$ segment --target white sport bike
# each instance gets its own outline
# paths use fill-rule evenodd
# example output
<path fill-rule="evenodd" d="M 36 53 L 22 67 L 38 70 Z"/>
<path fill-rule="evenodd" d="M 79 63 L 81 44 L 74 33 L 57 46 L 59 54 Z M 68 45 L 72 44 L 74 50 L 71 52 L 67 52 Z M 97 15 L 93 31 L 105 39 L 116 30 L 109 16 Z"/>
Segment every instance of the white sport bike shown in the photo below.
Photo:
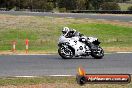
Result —
<path fill-rule="evenodd" d="M 58 46 L 59 47 L 58 50 L 59 55 L 64 59 L 70 59 L 74 57 L 83 57 L 83 56 L 85 57 L 90 55 L 95 58 L 98 59 L 99 59 L 103 58 L 104 54 L 104 50 L 99 46 L 100 43 L 97 38 L 92 37 L 88 37 L 84 36 L 82 37 L 76 36 L 69 38 L 64 37 L 66 36 L 61 35 L 59 39 Z"/>

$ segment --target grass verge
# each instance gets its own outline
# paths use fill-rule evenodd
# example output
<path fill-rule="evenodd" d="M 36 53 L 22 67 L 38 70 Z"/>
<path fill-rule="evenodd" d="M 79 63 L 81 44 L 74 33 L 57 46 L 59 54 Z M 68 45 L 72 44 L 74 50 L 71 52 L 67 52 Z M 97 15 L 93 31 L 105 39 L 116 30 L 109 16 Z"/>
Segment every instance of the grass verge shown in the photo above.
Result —
<path fill-rule="evenodd" d="M 49 17 L 29 16 L 20 16 L 4 15 L 0 15 L 0 51 L 8 51 L 12 49 L 12 41 L 16 40 L 16 49 L 22 51 L 26 50 L 25 49 L 25 39 L 28 38 L 29 40 L 29 49 L 32 53 L 32 51 L 36 51 L 53 52 L 57 52 L 57 42 L 61 32 L 63 26 L 66 26 L 77 29 L 77 31 L 79 31 L 84 34 L 88 36 L 93 36 L 98 37 L 101 42 L 102 42 L 101 46 L 107 49 L 104 50 L 111 51 L 111 46 L 114 50 L 112 51 L 119 51 L 117 50 L 128 51 L 132 51 L 132 49 L 126 49 L 128 48 L 132 48 L 132 35 L 131 37 L 132 30 L 132 26 L 130 22 L 125 22 L 109 21 L 105 21 L 89 19 L 81 19 L 61 18 Z"/>
<path fill-rule="evenodd" d="M 49 77 L 45 76 L 47 77 L 31 78 L 0 78 L 0 88 L 98 88 L 96 87 L 101 88 L 131 88 L 132 86 L 132 82 L 128 84 L 87 84 L 83 86 L 81 86 L 76 83 L 75 77 Z"/>

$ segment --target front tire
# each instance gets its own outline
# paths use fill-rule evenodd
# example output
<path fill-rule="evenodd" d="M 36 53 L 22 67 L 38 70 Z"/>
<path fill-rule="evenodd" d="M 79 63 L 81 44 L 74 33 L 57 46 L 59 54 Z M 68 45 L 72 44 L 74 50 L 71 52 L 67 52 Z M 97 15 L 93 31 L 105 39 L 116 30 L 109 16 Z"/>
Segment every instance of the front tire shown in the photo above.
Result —
<path fill-rule="evenodd" d="M 95 49 L 91 50 L 91 56 L 97 59 L 102 59 L 104 55 L 104 50 L 99 46 L 97 46 L 97 49 Z"/>
<path fill-rule="evenodd" d="M 60 56 L 64 59 L 71 59 L 74 55 L 72 49 L 71 49 L 68 47 L 59 47 L 58 52 Z"/>

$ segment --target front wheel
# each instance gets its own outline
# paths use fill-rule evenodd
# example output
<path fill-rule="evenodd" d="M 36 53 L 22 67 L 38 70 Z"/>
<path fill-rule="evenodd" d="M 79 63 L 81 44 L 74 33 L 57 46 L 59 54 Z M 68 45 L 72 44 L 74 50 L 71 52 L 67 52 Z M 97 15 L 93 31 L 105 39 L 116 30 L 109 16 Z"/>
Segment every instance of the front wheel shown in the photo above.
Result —
<path fill-rule="evenodd" d="M 104 55 L 104 50 L 99 46 L 97 46 L 97 49 L 95 49 L 91 50 L 91 56 L 97 59 L 102 59 Z"/>
<path fill-rule="evenodd" d="M 68 47 L 59 47 L 58 52 L 60 56 L 64 59 L 71 59 L 74 55 L 72 50 Z"/>

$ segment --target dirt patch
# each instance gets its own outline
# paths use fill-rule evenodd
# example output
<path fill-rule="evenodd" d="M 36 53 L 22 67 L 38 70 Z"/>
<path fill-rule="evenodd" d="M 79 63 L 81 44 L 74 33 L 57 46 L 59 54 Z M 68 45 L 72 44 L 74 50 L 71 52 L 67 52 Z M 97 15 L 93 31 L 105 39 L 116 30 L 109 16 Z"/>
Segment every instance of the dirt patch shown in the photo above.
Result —
<path fill-rule="evenodd" d="M 75 88 L 76 85 L 76 88 L 80 88 L 78 84 L 74 84 L 64 83 L 43 83 L 43 84 L 29 85 L 21 85 L 17 86 L 13 85 L 5 86 L 0 86 L 0 88 Z"/>
<path fill-rule="evenodd" d="M 132 47 L 104 47 L 104 51 L 107 52 L 132 52 Z"/>
<path fill-rule="evenodd" d="M 115 21 L 102 20 L 96 20 L 97 23 L 100 23 L 107 24 L 115 25 L 118 26 L 116 25 L 121 26 L 128 27 L 132 27 L 132 22 L 127 22 Z"/>

